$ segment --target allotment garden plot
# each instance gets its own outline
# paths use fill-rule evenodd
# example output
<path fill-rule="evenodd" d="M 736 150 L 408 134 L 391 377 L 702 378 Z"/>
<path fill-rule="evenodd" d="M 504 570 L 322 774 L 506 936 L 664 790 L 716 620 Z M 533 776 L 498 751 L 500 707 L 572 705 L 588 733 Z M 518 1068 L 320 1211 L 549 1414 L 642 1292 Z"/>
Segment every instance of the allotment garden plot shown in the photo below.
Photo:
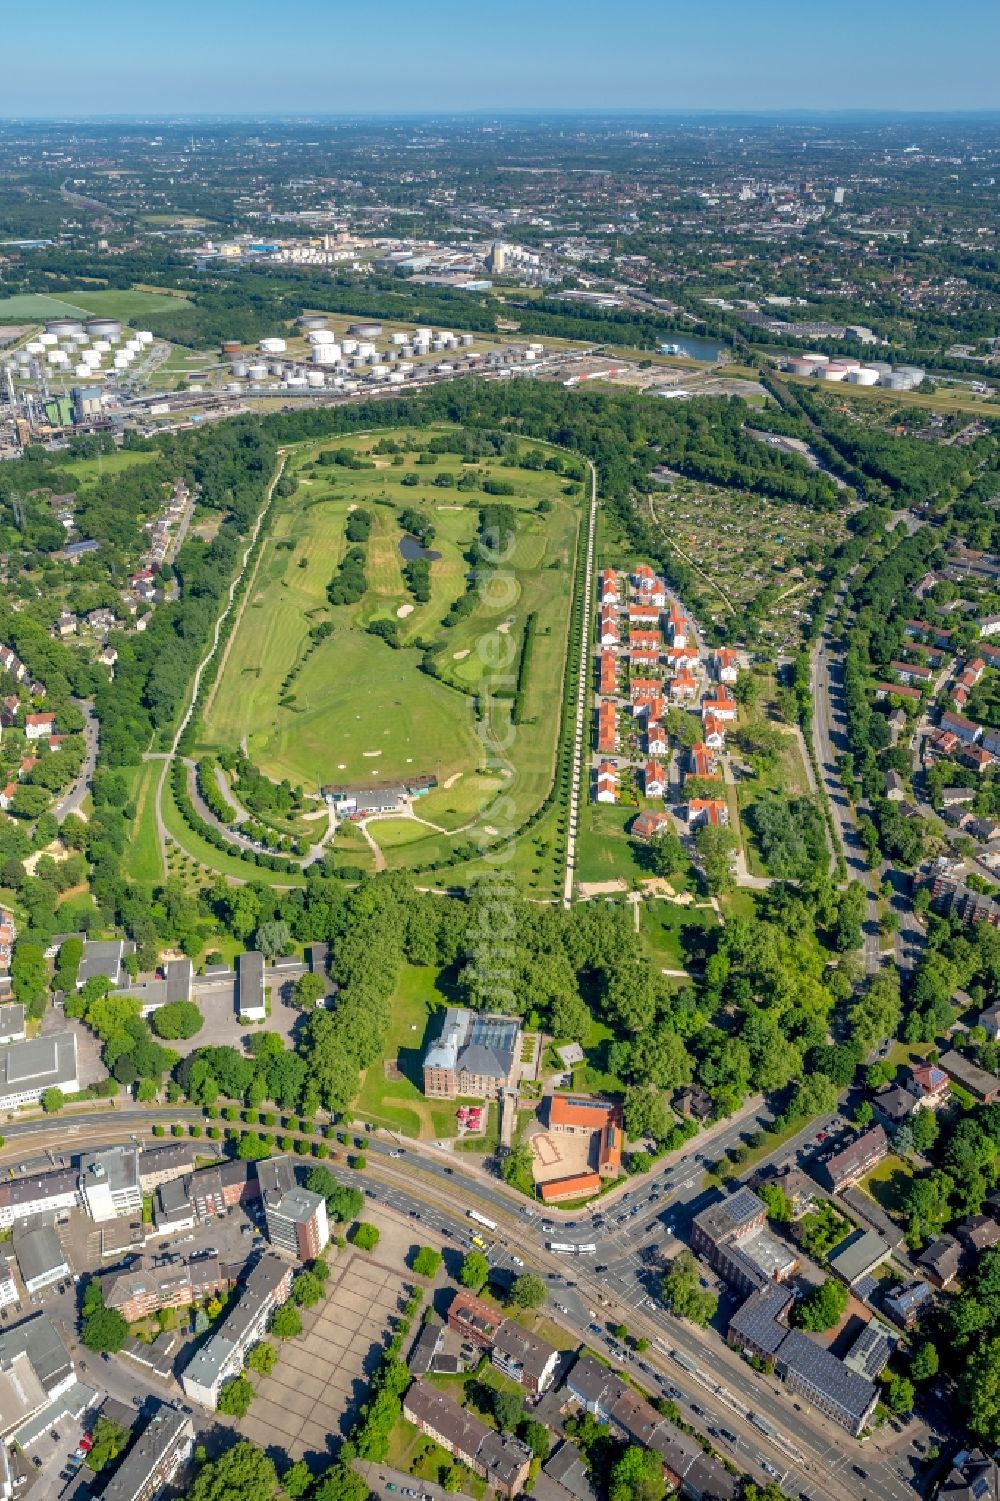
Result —
<path fill-rule="evenodd" d="M 816 512 L 802 505 L 783 504 L 760 495 L 665 475 L 649 500 L 656 520 L 670 546 L 697 572 L 714 619 L 731 634 L 734 619 L 742 623 L 749 607 L 755 613 L 760 644 L 780 649 L 797 645 L 802 617 L 817 586 L 817 572 L 830 548 L 843 540 L 846 531 L 842 514 Z"/>
<path fill-rule="evenodd" d="M 206 700 L 199 751 L 212 754 L 241 747 L 265 776 L 301 787 L 307 799 L 335 797 L 344 819 L 370 812 L 371 794 L 384 790 L 389 805 L 365 825 L 375 841 L 384 822 L 384 858 L 389 865 L 420 865 L 445 859 L 471 837 L 474 825 L 493 838 L 490 807 L 500 794 L 510 800 L 502 821 L 522 822 L 546 797 L 552 783 L 583 500 L 583 481 L 543 465 L 564 463 L 557 451 L 532 444 L 534 468 L 515 462 L 427 451 L 444 430 L 366 435 L 296 452 L 288 461 L 296 492 L 279 501 L 230 648 Z M 514 530 L 501 568 L 484 567 L 477 540 L 491 507 L 501 507 Z M 492 738 L 510 742 L 505 765 L 487 751 Z M 398 806 L 391 803 L 396 788 L 405 789 Z"/>

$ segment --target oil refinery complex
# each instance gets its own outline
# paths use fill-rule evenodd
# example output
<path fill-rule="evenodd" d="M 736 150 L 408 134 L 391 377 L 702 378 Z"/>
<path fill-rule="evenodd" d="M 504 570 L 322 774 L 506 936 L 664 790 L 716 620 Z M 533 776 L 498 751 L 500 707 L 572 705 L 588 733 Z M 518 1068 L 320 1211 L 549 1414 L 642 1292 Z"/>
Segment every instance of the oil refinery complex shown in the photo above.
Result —
<path fill-rule="evenodd" d="M 57 440 L 68 431 L 139 429 L 144 432 L 225 415 L 270 400 L 335 401 L 408 388 L 471 374 L 495 377 L 538 371 L 572 356 L 547 354 L 543 344 L 426 327 L 385 327 L 379 322 L 334 320 L 322 314 L 304 313 L 286 337 L 264 337 L 253 348 L 227 339 L 215 353 L 182 351 L 146 330 L 134 330 L 111 318 L 53 318 L 41 326 L 21 331 L 0 357 L 0 456 L 11 456 L 32 442 Z M 163 366 L 176 356 L 197 367 L 164 387 Z"/>

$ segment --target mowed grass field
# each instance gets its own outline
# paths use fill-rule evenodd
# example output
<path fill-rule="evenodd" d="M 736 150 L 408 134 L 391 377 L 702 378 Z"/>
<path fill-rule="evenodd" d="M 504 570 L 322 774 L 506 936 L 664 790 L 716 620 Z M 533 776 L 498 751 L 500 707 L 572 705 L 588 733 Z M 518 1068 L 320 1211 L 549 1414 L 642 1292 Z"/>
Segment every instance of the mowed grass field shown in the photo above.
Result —
<path fill-rule="evenodd" d="M 434 827 L 397 821 L 385 828 L 385 854 L 391 865 L 420 865 L 449 856 L 453 839 L 482 815 L 487 827 L 490 800 L 503 793 L 506 823 L 519 822 L 538 805 L 551 786 L 582 504 L 581 494 L 564 495 L 567 479 L 549 470 L 523 470 L 485 459 L 476 463 L 477 488 L 462 491 L 433 484 L 440 473 L 458 480 L 467 469 L 457 455 L 439 455 L 433 465 L 416 462 L 429 437 L 392 434 L 404 452 L 401 464 L 373 453 L 377 468 L 356 469 L 317 463 L 317 449 L 304 449 L 289 461 L 299 487 L 276 513 L 224 665 L 206 704 L 200 740 L 203 750 L 246 744 L 252 759 L 272 778 L 287 777 L 313 794 L 325 783 L 393 783 L 418 775 L 433 774 L 439 785 L 415 804 L 415 815 Z M 497 498 L 517 511 L 516 542 L 499 578 L 480 577 L 474 611 L 452 629 L 442 625 L 453 603 L 465 594 L 481 505 L 493 499 L 479 487 L 487 478 L 508 481 L 516 494 Z M 374 525 L 364 549 L 367 590 L 358 604 L 331 606 L 326 589 L 348 547 L 344 527 L 357 506 L 370 512 Z M 417 604 L 406 587 L 398 515 L 405 508 L 418 509 L 434 528 L 430 600 Z M 476 721 L 476 696 L 504 675 L 511 695 L 528 614 L 536 621 L 522 723 L 510 726 L 510 696 L 487 707 L 484 722 Z M 367 627 L 378 618 L 397 622 L 399 650 L 368 633 Z M 510 744 L 506 765 L 488 764 L 490 736 Z M 379 434 L 338 443 L 369 456 Z M 330 624 L 333 632 L 315 645 L 310 628 Z M 427 651 L 433 653 L 435 675 L 421 669 Z"/>
<path fill-rule="evenodd" d="M 124 320 L 141 320 L 143 314 L 160 311 L 175 304 L 176 298 L 166 293 L 111 289 L 107 290 L 81 288 L 57 297 L 41 294 L 21 294 L 0 300 L 0 323 L 40 322 L 57 317 L 105 316 Z"/>

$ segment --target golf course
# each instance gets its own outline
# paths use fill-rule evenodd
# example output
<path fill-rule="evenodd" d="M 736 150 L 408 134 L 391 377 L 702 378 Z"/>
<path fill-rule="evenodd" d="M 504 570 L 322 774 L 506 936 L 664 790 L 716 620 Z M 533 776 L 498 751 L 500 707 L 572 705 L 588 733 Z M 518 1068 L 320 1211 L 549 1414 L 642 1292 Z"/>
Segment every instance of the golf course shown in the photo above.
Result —
<path fill-rule="evenodd" d="M 431 789 L 414 802 L 413 816 L 374 821 L 370 827 L 390 866 L 421 865 L 445 858 L 479 819 L 490 837 L 489 809 L 502 793 L 504 825 L 519 824 L 540 805 L 550 789 L 554 769 L 577 551 L 584 508 L 582 482 L 562 471 L 565 455 L 535 443 L 501 459 L 435 451 L 429 445 L 448 440 L 448 428 L 370 434 L 295 451 L 286 465 L 295 491 L 277 500 L 239 616 L 205 699 L 197 753 L 240 746 L 265 776 L 297 785 L 312 799 L 329 783 L 372 788 L 428 779 Z M 495 558 L 479 542 L 490 508 L 501 507 L 512 528 Z"/>

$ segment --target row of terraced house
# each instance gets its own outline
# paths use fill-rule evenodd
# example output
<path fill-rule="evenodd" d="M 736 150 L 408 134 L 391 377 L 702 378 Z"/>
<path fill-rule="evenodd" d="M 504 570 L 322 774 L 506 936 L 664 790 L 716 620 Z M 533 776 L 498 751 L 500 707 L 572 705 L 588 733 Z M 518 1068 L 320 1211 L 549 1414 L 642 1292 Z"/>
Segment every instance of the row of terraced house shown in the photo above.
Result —
<path fill-rule="evenodd" d="M 710 657 L 711 681 L 702 688 L 702 663 L 692 624 L 681 605 L 669 599 L 665 582 L 647 565 L 641 564 L 629 577 L 610 568 L 601 572 L 599 583 L 596 737 L 597 762 L 593 782 L 594 801 L 615 804 L 620 798 L 622 739 L 634 735 L 642 746 L 641 789 L 646 798 L 661 800 L 667 795 L 668 780 L 663 760 L 670 748 L 664 722 L 669 707 L 693 708 L 700 698 L 703 738 L 694 748 L 688 775 L 715 776 L 714 754 L 725 749 L 726 728 L 737 719 L 737 706 L 732 690 L 740 672 L 737 654 L 724 646 Z M 688 811 L 692 825 L 728 823 L 726 798 L 694 798 Z M 646 837 L 659 826 L 656 814 L 649 816 L 650 829 L 639 834 Z M 706 772 L 702 767 L 711 760 L 714 768 Z"/>

